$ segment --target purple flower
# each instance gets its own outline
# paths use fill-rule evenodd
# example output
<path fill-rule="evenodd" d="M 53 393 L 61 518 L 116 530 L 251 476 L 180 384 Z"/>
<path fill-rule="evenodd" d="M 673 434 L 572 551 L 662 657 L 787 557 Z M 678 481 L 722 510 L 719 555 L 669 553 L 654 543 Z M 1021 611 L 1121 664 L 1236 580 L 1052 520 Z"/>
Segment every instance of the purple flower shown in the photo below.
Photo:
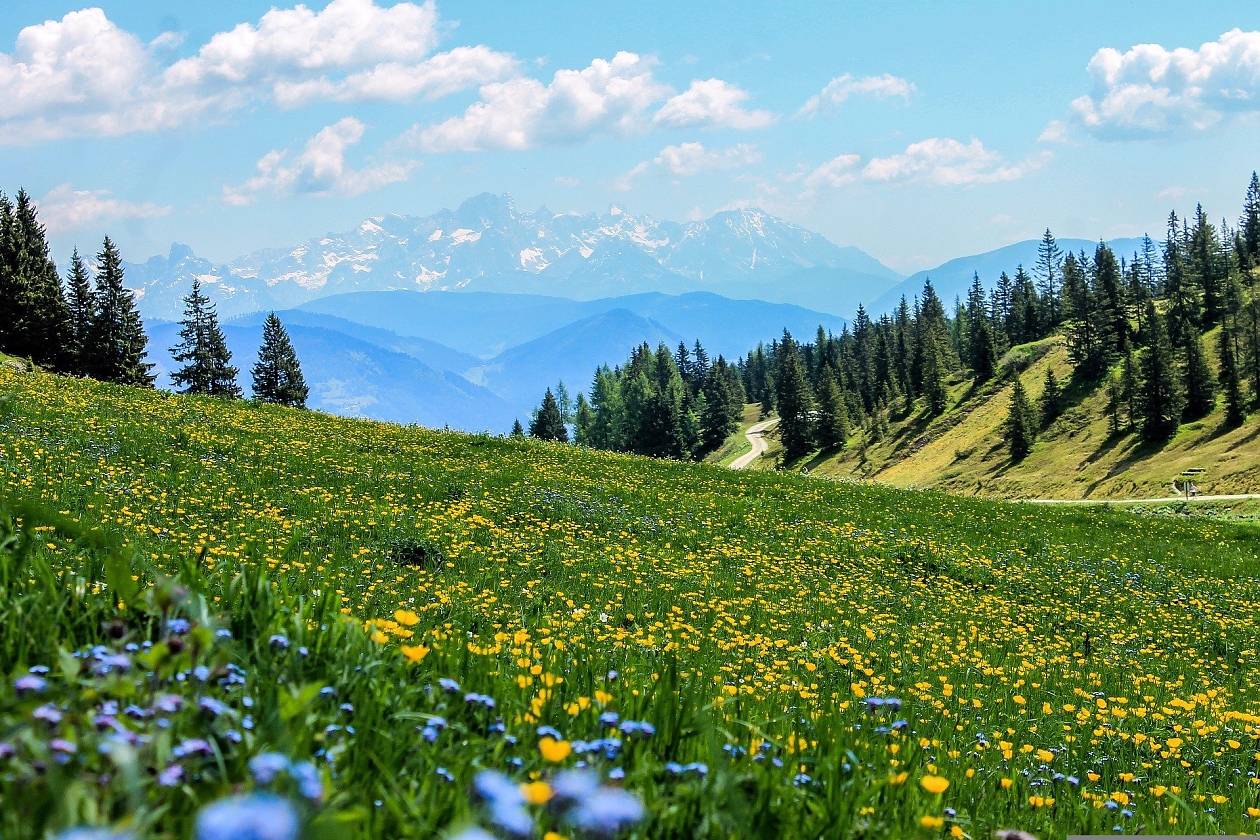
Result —
<path fill-rule="evenodd" d="M 323 784 L 315 765 L 310 762 L 302 762 L 291 767 L 290 772 L 293 778 L 297 782 L 299 791 L 306 798 L 317 803 L 323 798 Z"/>
<path fill-rule="evenodd" d="M 183 707 L 184 703 L 182 698 L 175 695 L 164 694 L 158 696 L 155 700 L 153 705 L 155 710 L 168 714 L 173 714 L 179 711 Z"/>
<path fill-rule="evenodd" d="M 15 750 L 11 744 L 0 742 L 0 760 L 4 760 L 13 757 Z"/>
<path fill-rule="evenodd" d="M 184 739 L 184 741 L 172 749 L 172 754 L 178 758 L 182 758 L 189 755 L 200 754 L 207 756 L 213 755 L 214 750 L 207 740 L 199 738 Z"/>
<path fill-rule="evenodd" d="M 183 618 L 175 618 L 168 621 L 168 628 L 171 633 L 178 635 L 186 634 L 191 629 L 191 625 L 189 621 Z"/>
<path fill-rule="evenodd" d="M 158 785 L 166 787 L 175 787 L 183 780 L 185 773 L 183 767 L 178 764 L 172 764 L 160 772 L 158 776 Z"/>
<path fill-rule="evenodd" d="M 77 746 L 72 742 L 65 739 L 58 738 L 49 741 L 49 748 L 53 751 L 61 754 L 67 756 L 71 755 L 77 752 Z"/>
<path fill-rule="evenodd" d="M 61 711 L 52 703 L 48 703 L 38 707 L 31 713 L 35 719 L 44 721 L 51 725 L 55 725 L 61 721 L 63 716 Z"/>
<path fill-rule="evenodd" d="M 275 634 L 269 637 L 269 643 L 274 647 L 280 650 L 286 650 L 290 644 L 288 640 L 284 635 L 279 634 Z"/>
<path fill-rule="evenodd" d="M 16 691 L 21 695 L 30 692 L 43 692 L 47 686 L 47 682 L 42 678 L 33 674 L 28 674 L 17 678 L 14 683 Z"/>
<path fill-rule="evenodd" d="M 638 798 L 629 792 L 615 788 L 601 788 L 575 806 L 567 815 L 567 821 L 579 830 L 599 837 L 612 837 L 628 827 L 642 820 L 644 815 L 644 807 Z"/>
<path fill-rule="evenodd" d="M 215 802 L 202 809 L 196 820 L 195 840 L 296 840 L 299 828 L 298 817 L 294 809 L 287 801 L 271 794 L 252 794 L 232 797 Z"/>
<path fill-rule="evenodd" d="M 452 694 L 459 693 L 460 689 L 459 683 L 452 679 L 448 678 L 441 678 L 439 681 L 439 685 L 444 692 Z"/>
<path fill-rule="evenodd" d="M 198 708 L 213 718 L 223 714 L 228 711 L 228 707 L 220 701 L 210 697 L 203 697 L 198 704 Z"/>
<path fill-rule="evenodd" d="M 442 767 L 437 767 L 435 772 L 440 778 L 449 783 L 455 781 L 455 777 L 447 769 Z"/>
<path fill-rule="evenodd" d="M 620 721 L 619 713 L 609 711 L 599 715 L 599 722 L 604 725 L 610 727 L 617 727 Z"/>
<path fill-rule="evenodd" d="M 249 767 L 255 779 L 259 784 L 268 785 L 275 779 L 278 774 L 289 768 L 289 761 L 287 757 L 278 753 L 263 753 L 256 756 L 249 761 Z"/>

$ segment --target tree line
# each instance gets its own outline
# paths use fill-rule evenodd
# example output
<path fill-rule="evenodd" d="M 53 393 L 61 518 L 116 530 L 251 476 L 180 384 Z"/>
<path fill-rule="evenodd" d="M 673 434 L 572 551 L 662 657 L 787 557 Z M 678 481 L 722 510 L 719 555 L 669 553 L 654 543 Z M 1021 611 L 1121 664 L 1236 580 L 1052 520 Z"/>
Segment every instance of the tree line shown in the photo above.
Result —
<path fill-rule="evenodd" d="M 153 363 L 148 361 L 148 340 L 132 291 L 126 288 L 120 252 L 109 237 L 105 237 L 92 270 L 75 249 L 64 281 L 50 255 L 45 227 L 38 221 L 37 209 L 27 193 L 20 189 L 13 200 L 0 192 L 0 353 L 30 359 L 34 364 L 58 373 L 147 388 L 154 387 Z M 170 351 L 181 367 L 171 374 L 172 381 L 182 393 L 238 398 L 242 395 L 214 307 L 195 278 L 181 325 L 180 343 Z M 262 401 L 304 407 L 308 392 L 296 353 L 279 319 L 271 312 L 264 325 L 263 342 L 252 371 L 254 397 Z"/>
<path fill-rule="evenodd" d="M 594 373 L 589 400 L 582 392 L 571 405 L 561 382 L 557 394 L 548 389 L 529 426 L 531 436 L 550 440 L 569 441 L 568 425 L 573 425 L 573 442 L 593 448 L 677 459 L 701 458 L 721 445 L 739 426 L 746 398 L 738 369 L 720 356 L 712 362 L 698 339 L 690 350 L 682 341 L 673 352 L 663 343 L 654 350 L 646 343 L 634 348 L 626 363 L 614 367 L 602 366 Z M 524 433 L 518 422 L 514 434 Z"/>
<path fill-rule="evenodd" d="M 738 427 L 739 411 L 728 400 L 760 402 L 762 415 L 778 412 L 785 459 L 793 460 L 816 450 L 834 451 L 845 446 L 855 428 L 871 443 L 884 437 L 891 421 L 919 412 L 928 420 L 948 410 L 951 384 L 970 379 L 972 390 L 1016 379 L 1004 431 L 1013 459 L 1025 457 L 1041 431 L 1064 411 L 1067 392 L 1105 388 L 1112 433 L 1137 433 L 1151 443 L 1168 439 L 1183 422 L 1206 416 L 1223 396 L 1227 424 L 1236 425 L 1260 406 L 1260 178 L 1253 172 L 1238 224 L 1213 224 L 1200 205 L 1191 220 L 1171 214 L 1163 243 L 1144 237 L 1136 253 L 1121 258 L 1102 241 L 1091 252 L 1064 253 L 1050 230 L 1044 232 L 1035 266 L 1002 273 L 987 291 L 978 275 L 949 313 L 929 279 L 912 301 L 903 297 L 895 311 L 873 320 L 862 305 L 838 336 L 820 328 L 812 342 L 799 342 L 788 332 L 724 367 L 725 394 L 707 391 L 689 370 L 685 347 L 678 353 L 639 347 L 623 367 L 598 370 L 592 383 L 588 426 L 577 428 L 577 441 L 590 446 L 678 458 L 703 457 Z M 1072 367 L 1071 382 L 1059 382 L 1049 370 L 1038 405 L 1033 405 L 1017 374 L 1023 355 L 1008 352 L 1060 333 L 1065 339 Z M 568 438 L 564 422 L 549 416 L 546 398 L 530 431 L 541 437 Z M 1208 365 L 1204 335 L 1216 331 L 1217 373 Z"/>

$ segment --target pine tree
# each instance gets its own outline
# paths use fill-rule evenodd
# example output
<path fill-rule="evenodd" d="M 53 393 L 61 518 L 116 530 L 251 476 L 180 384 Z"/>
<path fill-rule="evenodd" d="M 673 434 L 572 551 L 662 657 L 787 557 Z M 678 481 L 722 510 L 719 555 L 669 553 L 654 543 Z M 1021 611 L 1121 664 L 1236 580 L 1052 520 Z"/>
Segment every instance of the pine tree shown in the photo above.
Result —
<path fill-rule="evenodd" d="M 1099 336 L 1101 358 L 1098 362 L 1100 369 L 1107 367 L 1115 356 L 1126 352 L 1129 344 L 1129 325 L 1122 273 L 1113 251 L 1100 241 L 1092 264 L 1094 284 L 1095 317 Z"/>
<path fill-rule="evenodd" d="M 556 399 L 549 387 L 546 392 L 541 406 L 535 415 L 530 427 L 530 436 L 538 439 L 562 442 L 568 442 L 568 432 L 562 419 Z"/>
<path fill-rule="evenodd" d="M 1201 336 L 1192 331 L 1188 336 L 1185 344 L 1184 383 L 1185 402 L 1183 418 L 1187 420 L 1194 420 L 1207 416 L 1215 408 L 1215 381 L 1204 352 Z"/>
<path fill-rule="evenodd" d="M 986 382 L 994 376 L 997 366 L 996 350 L 985 306 L 984 292 L 978 274 L 973 274 L 973 282 L 968 296 L 967 311 L 968 333 L 966 353 L 967 364 L 971 367 L 977 385 Z"/>
<path fill-rule="evenodd" d="M 92 365 L 93 349 L 91 342 L 91 328 L 96 315 L 96 299 L 92 291 L 89 272 L 76 247 L 73 253 L 69 272 L 66 279 L 70 338 L 68 343 L 69 371 L 75 375 L 84 376 L 90 375 Z"/>
<path fill-rule="evenodd" d="M 574 439 L 579 445 L 590 446 L 590 434 L 594 421 L 594 414 L 590 404 L 583 393 L 579 391 L 574 414 L 574 422 L 575 430 Z"/>
<path fill-rule="evenodd" d="M 257 360 L 252 369 L 252 390 L 255 398 L 260 401 L 304 409 L 309 391 L 304 379 L 298 357 L 287 332 L 278 317 L 272 311 L 264 322 L 262 341 Z"/>
<path fill-rule="evenodd" d="M 1239 225 L 1244 247 L 1244 253 L 1249 259 L 1249 263 L 1243 268 L 1253 268 L 1260 267 L 1260 178 L 1254 171 L 1247 191 L 1244 206 L 1244 212 Z"/>
<path fill-rule="evenodd" d="M 1139 410 L 1141 419 L 1140 430 L 1144 441 L 1155 442 L 1165 440 L 1173 435 L 1179 425 L 1184 402 L 1176 380 L 1172 347 L 1163 319 L 1155 309 L 1154 302 L 1149 302 L 1145 319 L 1148 326 L 1147 346 L 1143 351 L 1141 361 L 1141 391 L 1139 401 Z"/>
<path fill-rule="evenodd" d="M 591 389 L 591 404 L 594 415 L 594 421 L 588 432 L 585 444 L 594 448 L 616 451 L 621 451 L 626 448 L 624 435 L 625 419 L 625 409 L 621 394 L 621 384 L 617 375 L 605 365 L 599 368 L 594 377 Z"/>
<path fill-rule="evenodd" d="M 1038 260 L 1035 268 L 1037 283 L 1046 315 L 1047 327 L 1052 330 L 1058 327 L 1061 322 L 1062 316 L 1060 305 L 1061 265 L 1063 256 L 1051 231 L 1047 228 L 1038 249 Z"/>
<path fill-rule="evenodd" d="M 839 450 L 844 446 L 849 434 L 849 424 L 846 406 L 833 370 L 829 367 L 825 367 L 820 376 L 817 397 L 818 413 L 816 435 L 819 446 L 825 450 Z"/>
<path fill-rule="evenodd" d="M 1126 355 L 1122 365 L 1119 386 L 1119 400 L 1125 414 L 1124 430 L 1131 432 L 1136 428 L 1140 414 L 1139 407 L 1139 402 L 1140 389 L 1137 366 L 1134 354 L 1131 350 Z"/>
<path fill-rule="evenodd" d="M 1200 203 L 1196 211 L 1196 217 L 1188 245 L 1187 261 L 1189 270 L 1202 296 L 1202 325 L 1205 330 L 1216 324 L 1221 314 L 1223 288 L 1225 281 L 1225 262 L 1222 245 L 1215 228 L 1208 220 Z"/>
<path fill-rule="evenodd" d="M 519 419 L 514 419 L 514 423 L 510 434 L 511 437 L 524 437 L 524 430 Z"/>
<path fill-rule="evenodd" d="M 1231 428 L 1242 424 L 1246 416 L 1246 408 L 1239 375 L 1233 331 L 1230 326 L 1224 325 L 1218 335 L 1218 352 L 1220 364 L 1218 375 L 1220 387 L 1225 397 L 1226 415 L 1225 424 Z"/>
<path fill-rule="evenodd" d="M 742 414 L 742 401 L 734 389 L 724 361 L 719 356 L 719 362 L 708 370 L 702 390 L 703 405 L 700 416 L 700 446 L 703 451 L 712 451 L 720 447 L 730 435 L 739 428 L 739 421 Z"/>
<path fill-rule="evenodd" d="M 62 372 L 70 367 L 69 351 L 71 342 L 69 313 L 56 267 L 50 257 L 44 228 L 38 221 L 35 205 L 24 190 L 19 190 L 14 205 L 3 199 L 0 208 L 0 310 L 5 312 L 4 325 L 0 327 L 0 349 L 15 355 L 30 358 L 37 364 Z"/>
<path fill-rule="evenodd" d="M 184 298 L 185 308 L 184 318 L 181 322 L 180 343 L 171 349 L 172 358 L 183 366 L 171 373 L 171 381 L 182 393 L 235 398 L 241 395 L 236 383 L 237 369 L 230 365 L 231 355 L 218 323 L 214 304 L 202 293 L 199 279 L 194 278 L 191 293 Z"/>
<path fill-rule="evenodd" d="M 1020 379 L 1016 375 L 1005 430 L 1005 437 L 1013 461 L 1018 462 L 1027 457 L 1035 441 L 1037 431 L 1035 416 L 1026 392 Z"/>
<path fill-rule="evenodd" d="M 777 361 L 776 396 L 780 419 L 779 430 L 786 461 L 794 460 L 808 453 L 813 445 L 812 397 L 805 374 L 804 363 L 796 343 L 785 330 L 783 340 L 779 345 Z"/>
<path fill-rule="evenodd" d="M 97 257 L 97 264 L 95 316 L 89 332 L 92 351 L 91 369 L 93 377 L 104 381 L 143 387 L 152 387 L 154 379 L 152 372 L 153 364 L 145 361 L 147 354 L 147 340 L 139 314 L 136 310 L 133 293 L 124 287 L 124 275 L 118 250 L 109 238 L 105 237 L 101 251 Z"/>
<path fill-rule="evenodd" d="M 1169 302 L 1167 327 L 1171 342 L 1179 346 L 1185 343 L 1186 337 L 1199 326 L 1201 314 L 1201 305 L 1198 290 L 1190 273 L 1185 255 L 1185 244 L 1176 214 L 1172 213 L 1168 221 L 1168 231 L 1164 249 L 1164 294 Z"/>
<path fill-rule="evenodd" d="M 1047 368 L 1039 409 L 1041 429 L 1047 428 L 1063 412 L 1063 393 L 1051 367 Z"/>

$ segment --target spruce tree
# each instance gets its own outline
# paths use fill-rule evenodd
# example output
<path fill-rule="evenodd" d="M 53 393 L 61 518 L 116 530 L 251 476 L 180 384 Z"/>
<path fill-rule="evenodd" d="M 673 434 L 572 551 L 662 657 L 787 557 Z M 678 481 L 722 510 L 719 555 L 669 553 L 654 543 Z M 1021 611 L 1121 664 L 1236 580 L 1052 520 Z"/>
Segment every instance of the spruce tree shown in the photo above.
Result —
<path fill-rule="evenodd" d="M 1139 406 L 1140 388 L 1137 365 L 1134 354 L 1131 350 L 1125 357 L 1122 365 L 1119 386 L 1119 399 L 1125 415 L 1124 431 L 1132 432 L 1136 428 L 1140 414 Z"/>
<path fill-rule="evenodd" d="M 152 372 L 153 364 L 145 361 L 147 354 L 147 340 L 140 317 L 136 309 L 133 293 L 124 287 L 124 275 L 118 250 L 107 235 L 97 258 L 97 269 L 94 318 L 90 329 L 91 365 L 92 376 L 103 381 L 142 387 L 152 387 L 154 379 Z"/>
<path fill-rule="evenodd" d="M 969 295 L 967 308 L 968 324 L 967 361 L 972 369 L 976 384 L 982 384 L 991 379 L 996 372 L 997 364 L 996 350 L 988 315 L 985 310 L 984 294 L 978 274 L 975 273 Z M 1058 269 L 1057 263 L 1055 267 L 1056 277 Z"/>
<path fill-rule="evenodd" d="M 1092 265 L 1093 270 L 1095 311 L 1100 344 L 1099 351 L 1101 355 L 1099 362 L 1100 370 L 1108 366 L 1114 357 L 1127 351 L 1129 340 L 1129 325 L 1122 273 L 1114 252 L 1101 241 L 1097 247 Z"/>
<path fill-rule="evenodd" d="M 560 411 L 555 396 L 548 387 L 540 408 L 536 413 L 530 428 L 530 436 L 538 439 L 562 442 L 568 442 L 568 432 L 561 417 Z"/>
<path fill-rule="evenodd" d="M 1186 249 L 1182 231 L 1178 226 L 1178 217 L 1174 213 L 1169 216 L 1167 237 L 1164 248 L 1164 295 L 1169 300 L 1167 329 L 1172 343 L 1178 346 L 1185 344 L 1188 335 L 1199 326 L 1201 315 L 1201 304 L 1199 291 L 1190 272 L 1186 257 Z"/>
<path fill-rule="evenodd" d="M 185 311 L 180 333 L 181 342 L 170 350 L 174 360 L 183 366 L 171 373 L 171 381 L 182 393 L 235 398 L 241 396 L 236 381 L 237 369 L 230 364 L 231 355 L 218 323 L 214 304 L 202 293 L 199 279 L 194 278 L 191 292 L 185 299 Z"/>
<path fill-rule="evenodd" d="M 559 380 L 555 394 L 555 397 L 562 420 L 566 425 L 572 423 L 574 418 L 574 406 L 568 390 L 563 380 Z"/>
<path fill-rule="evenodd" d="M 705 451 L 712 451 L 720 447 L 730 435 L 738 429 L 743 407 L 741 396 L 735 389 L 724 360 L 720 356 L 717 364 L 708 369 L 702 391 L 703 405 L 700 417 L 700 428 L 701 448 Z"/>
<path fill-rule="evenodd" d="M 1052 368 L 1047 367 L 1039 408 L 1040 422 L 1040 428 L 1046 428 L 1062 413 L 1064 395 Z"/>
<path fill-rule="evenodd" d="M 1141 365 L 1141 391 L 1139 399 L 1140 431 L 1144 441 L 1155 442 L 1166 440 L 1174 434 L 1180 422 L 1184 401 L 1178 386 L 1171 342 L 1162 317 L 1157 313 L 1153 301 L 1148 303 L 1145 320 L 1148 330 L 1147 345 L 1142 354 Z"/>
<path fill-rule="evenodd" d="M 594 422 L 594 413 L 584 394 L 579 391 L 574 414 L 574 422 L 575 428 L 574 439 L 577 444 L 584 446 L 590 446 L 590 435 Z"/>
<path fill-rule="evenodd" d="M 1220 365 L 1218 374 L 1220 387 L 1225 397 L 1226 417 L 1225 422 L 1228 427 L 1240 426 L 1246 416 L 1246 408 L 1241 386 L 1235 348 L 1235 342 L 1232 328 L 1223 325 L 1218 335 L 1218 352 Z"/>
<path fill-rule="evenodd" d="M 1051 231 L 1047 228 L 1038 249 L 1038 259 L 1035 268 L 1038 286 L 1046 318 L 1048 330 L 1058 328 L 1062 318 L 1060 303 L 1061 267 L 1063 256 Z"/>
<path fill-rule="evenodd" d="M 1018 462 L 1023 460 L 1030 452 L 1036 437 L 1036 419 L 1026 392 L 1020 379 L 1016 375 L 1005 428 L 1005 437 L 1013 461 Z"/>
<path fill-rule="evenodd" d="M 514 423 L 510 434 L 511 437 L 524 437 L 524 430 L 519 419 L 514 419 Z"/>
<path fill-rule="evenodd" d="M 1254 170 L 1246 195 L 1243 215 L 1240 221 L 1240 232 L 1244 246 L 1244 253 L 1249 259 L 1249 263 L 1243 268 L 1255 268 L 1260 267 L 1260 178 Z"/>
<path fill-rule="evenodd" d="M 844 400 L 834 373 L 830 367 L 825 367 L 820 376 L 817 397 L 818 412 L 816 434 L 819 446 L 825 450 L 839 450 L 845 445 L 849 432 L 849 425 L 847 411 Z"/>
<path fill-rule="evenodd" d="M 258 355 L 258 359 L 252 369 L 252 388 L 254 397 L 260 401 L 304 409 L 309 392 L 302 373 L 300 363 L 287 332 L 278 317 L 272 311 L 264 322 L 262 342 Z"/>
<path fill-rule="evenodd" d="M 69 272 L 66 279 L 69 320 L 69 333 L 68 352 L 70 373 L 81 376 L 88 376 L 91 372 L 93 349 L 91 342 L 91 328 L 96 315 L 96 298 L 92 291 L 89 272 L 76 247 L 73 253 Z"/>
<path fill-rule="evenodd" d="M 804 363 L 796 343 L 786 330 L 777 355 L 776 401 L 780 415 L 779 431 L 786 461 L 794 460 L 808 453 L 813 448 L 813 401 L 805 374 Z"/>
<path fill-rule="evenodd" d="M 71 340 L 69 313 L 57 269 L 50 257 L 44 228 L 38 221 L 35 205 L 25 190 L 20 190 L 13 205 L 4 198 L 0 213 L 0 310 L 5 313 L 4 324 L 0 329 L 0 348 L 11 354 L 29 358 L 37 364 L 60 371 L 70 368 L 69 349 Z"/>
<path fill-rule="evenodd" d="M 1207 416 L 1215 408 L 1215 379 L 1208 364 L 1202 343 L 1202 337 L 1192 330 L 1187 338 L 1184 350 L 1184 386 L 1185 402 L 1183 416 L 1185 420 L 1194 420 Z"/>

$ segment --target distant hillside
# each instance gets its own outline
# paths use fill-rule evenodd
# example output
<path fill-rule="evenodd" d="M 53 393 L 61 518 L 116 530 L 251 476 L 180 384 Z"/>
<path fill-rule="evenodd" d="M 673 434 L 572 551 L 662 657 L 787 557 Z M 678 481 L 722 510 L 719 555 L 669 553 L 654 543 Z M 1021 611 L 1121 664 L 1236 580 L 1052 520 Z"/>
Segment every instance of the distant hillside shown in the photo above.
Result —
<path fill-rule="evenodd" d="M 510 197 L 484 194 L 468 199 L 455 210 L 444 210 L 427 217 L 388 215 L 366 220 L 353 230 L 327 234 L 290 247 L 261 250 L 218 265 L 197 256 L 185 245 L 174 244 L 168 254 L 125 266 L 130 287 L 136 290 L 144 316 L 173 321 L 195 276 L 226 316 L 273 308 L 288 308 L 331 295 L 369 291 L 480 291 L 546 295 L 586 300 L 648 292 L 712 291 L 729 297 L 789 303 L 841 314 L 899 282 L 903 277 L 855 247 L 839 247 L 820 235 L 756 209 L 723 210 L 708 219 L 684 224 L 631 215 L 615 205 L 603 214 L 554 213 L 544 207 L 532 212 L 518 210 Z"/>
<path fill-rule="evenodd" d="M 806 458 L 800 465 L 821 476 L 871 479 L 901 487 L 934 488 L 957 494 L 1007 498 L 1108 499 L 1170 496 L 1173 476 L 1188 468 L 1207 470 L 1196 483 L 1203 494 L 1260 493 L 1260 415 L 1252 415 L 1239 429 L 1223 430 L 1223 406 L 1203 419 L 1183 424 L 1173 439 L 1162 445 L 1145 445 L 1133 433 L 1110 434 L 1105 388 L 1084 386 L 1068 387 L 1068 409 L 1040 434 L 1029 457 L 1012 465 L 1002 432 L 1008 413 L 1013 381 L 1009 377 L 974 390 L 970 379 L 955 378 L 950 384 L 950 408 L 941 416 L 924 423 L 918 410 L 905 420 L 893 418 L 883 439 L 872 440 L 866 432 L 856 433 L 839 456 Z M 1061 382 L 1070 382 L 1071 367 L 1061 335 L 1013 350 L 1005 362 L 1008 366 L 1017 358 L 1034 360 L 1019 376 L 1034 404 L 1040 397 L 1047 368 L 1052 368 Z M 776 446 L 755 467 L 773 469 L 780 447 Z M 1215 332 L 1203 341 L 1208 348 L 1215 348 Z"/>
<path fill-rule="evenodd" d="M 922 292 L 925 280 L 931 279 L 939 297 L 949 305 L 957 297 L 965 298 L 974 276 L 978 274 L 986 289 L 992 288 L 1003 270 L 1012 276 L 1021 264 L 1031 275 L 1034 270 L 1041 240 L 1023 241 L 985 253 L 953 259 L 935 268 L 918 272 L 893 287 L 878 297 L 865 302 L 866 310 L 873 316 L 891 312 L 897 307 L 902 296 L 911 301 Z M 1138 238 L 1123 238 L 1106 241 L 1118 257 L 1127 259 L 1141 248 L 1142 240 Z M 1081 239 L 1067 238 L 1056 241 L 1063 254 L 1084 250 L 1091 256 L 1099 242 Z"/>

